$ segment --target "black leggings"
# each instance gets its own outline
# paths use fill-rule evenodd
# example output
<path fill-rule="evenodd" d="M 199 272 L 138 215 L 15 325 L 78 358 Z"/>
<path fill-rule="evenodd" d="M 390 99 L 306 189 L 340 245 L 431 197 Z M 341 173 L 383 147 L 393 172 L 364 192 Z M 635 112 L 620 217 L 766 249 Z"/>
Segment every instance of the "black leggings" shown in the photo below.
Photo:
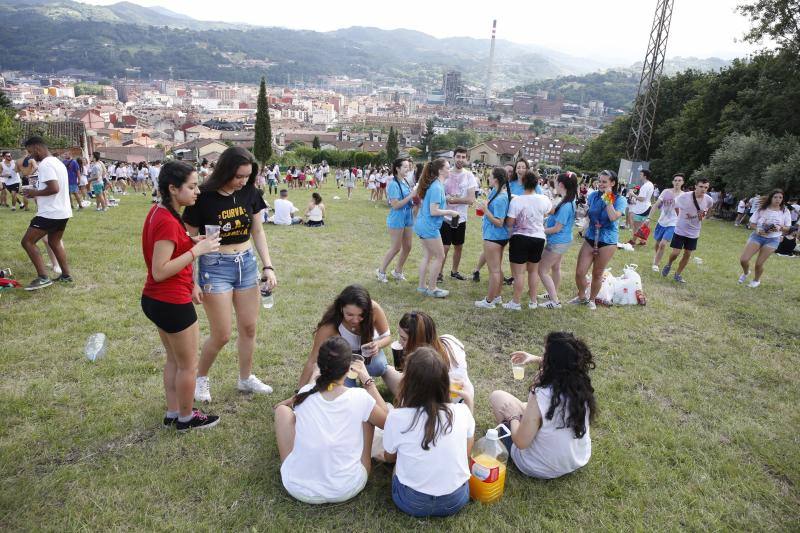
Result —
<path fill-rule="evenodd" d="M 142 295 L 141 300 L 141 304 L 144 314 L 159 328 L 168 333 L 178 333 L 193 325 L 197 320 L 197 315 L 194 306 L 191 302 L 186 304 L 174 304 L 164 302 Z"/>

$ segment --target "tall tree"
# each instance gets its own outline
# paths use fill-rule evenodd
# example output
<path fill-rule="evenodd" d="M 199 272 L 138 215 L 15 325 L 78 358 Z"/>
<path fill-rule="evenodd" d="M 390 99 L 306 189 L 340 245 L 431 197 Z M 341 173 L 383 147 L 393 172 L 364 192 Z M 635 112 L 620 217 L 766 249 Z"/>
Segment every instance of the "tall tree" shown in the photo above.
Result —
<path fill-rule="evenodd" d="M 321 146 L 319 137 L 318 136 L 314 136 L 312 143 L 312 148 L 316 150 L 320 150 Z"/>
<path fill-rule="evenodd" d="M 257 101 L 257 107 L 255 129 L 255 135 L 253 153 L 257 160 L 263 167 L 272 155 L 272 140 L 271 129 L 266 92 L 266 85 L 265 78 L 262 76 Z"/>
<path fill-rule="evenodd" d="M 392 162 L 399 157 L 399 148 L 398 144 L 397 131 L 391 126 L 386 146 L 386 152 L 388 161 Z"/>
<path fill-rule="evenodd" d="M 745 36 L 745 40 L 752 43 L 758 43 L 766 39 L 773 40 L 783 49 L 800 53 L 800 0 L 752 0 L 737 6 L 738 11 L 749 18 L 752 25 L 751 29 Z"/>

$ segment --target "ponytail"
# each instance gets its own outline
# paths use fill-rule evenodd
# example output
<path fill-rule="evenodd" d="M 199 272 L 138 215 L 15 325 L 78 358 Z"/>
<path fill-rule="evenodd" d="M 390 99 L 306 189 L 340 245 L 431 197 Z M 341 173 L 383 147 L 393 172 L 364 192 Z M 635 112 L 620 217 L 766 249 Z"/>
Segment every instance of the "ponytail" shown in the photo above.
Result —
<path fill-rule="evenodd" d="M 426 163 L 423 169 L 419 180 L 418 191 L 418 196 L 423 200 L 430 186 L 438 177 L 439 172 L 447 162 L 444 158 L 437 158 L 436 160 Z"/>
<path fill-rule="evenodd" d="M 185 227 L 181 217 L 172 205 L 171 197 L 169 189 L 170 185 L 179 188 L 185 183 L 188 178 L 195 170 L 191 165 L 185 162 L 184 161 L 170 161 L 164 164 L 159 175 L 158 186 L 162 205 Z"/>

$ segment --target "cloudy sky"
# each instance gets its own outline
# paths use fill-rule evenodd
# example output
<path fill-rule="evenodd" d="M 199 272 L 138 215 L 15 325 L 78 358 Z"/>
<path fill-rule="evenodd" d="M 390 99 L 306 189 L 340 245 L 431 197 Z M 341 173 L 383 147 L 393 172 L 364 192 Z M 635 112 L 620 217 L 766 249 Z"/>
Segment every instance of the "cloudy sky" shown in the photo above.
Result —
<path fill-rule="evenodd" d="M 295 2 L 257 2 L 241 0 L 134 0 L 138 5 L 160 5 L 200 20 L 211 20 L 324 31 L 354 26 L 372 26 L 384 29 L 406 28 L 424 32 L 437 37 L 464 36 L 489 38 L 493 18 L 498 19 L 498 37 L 520 43 L 541 45 L 576 56 L 594 58 L 606 63 L 628 64 L 643 59 L 657 0 L 562 0 L 551 2 L 520 0 L 500 0 L 473 3 L 448 0 L 407 0 L 400 2 L 337 0 L 305 0 L 302 5 Z M 735 6 L 745 0 L 676 0 L 667 52 L 669 56 L 719 57 L 727 59 L 746 55 L 755 48 L 739 41 L 749 26 L 747 19 L 735 12 Z M 116 0 L 81 0 L 92 4 L 111 4 Z"/>

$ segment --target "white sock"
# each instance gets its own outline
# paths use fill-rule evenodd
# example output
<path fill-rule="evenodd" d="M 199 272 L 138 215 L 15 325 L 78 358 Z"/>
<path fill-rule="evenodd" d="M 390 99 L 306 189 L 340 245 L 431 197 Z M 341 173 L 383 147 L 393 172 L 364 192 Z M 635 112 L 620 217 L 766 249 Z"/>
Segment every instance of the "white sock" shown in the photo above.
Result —
<path fill-rule="evenodd" d="M 178 418 L 179 414 L 179 412 L 177 411 L 171 411 L 167 410 L 165 416 L 166 418 L 170 418 L 170 419 L 174 418 Z"/>
<path fill-rule="evenodd" d="M 193 417 L 193 412 L 192 414 L 185 416 L 179 416 L 178 419 L 179 422 L 184 423 L 189 422 Z"/>

